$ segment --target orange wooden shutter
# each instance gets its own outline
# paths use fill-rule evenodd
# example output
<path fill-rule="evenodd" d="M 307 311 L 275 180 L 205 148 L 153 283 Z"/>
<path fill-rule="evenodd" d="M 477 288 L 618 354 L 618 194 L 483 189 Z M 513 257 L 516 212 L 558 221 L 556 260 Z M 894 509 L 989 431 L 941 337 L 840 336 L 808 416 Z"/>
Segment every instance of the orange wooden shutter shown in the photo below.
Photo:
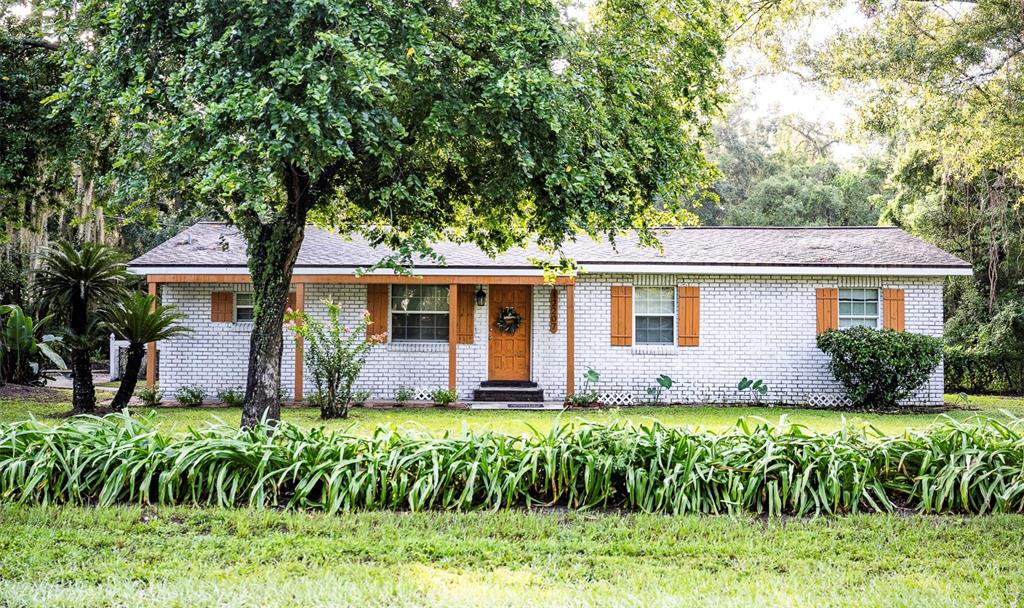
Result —
<path fill-rule="evenodd" d="M 632 346 L 633 309 L 632 286 L 611 286 L 611 345 L 616 346 Z"/>
<path fill-rule="evenodd" d="M 903 332 L 905 328 L 905 294 L 903 289 L 888 288 L 883 290 L 883 323 L 885 328 Z"/>
<path fill-rule="evenodd" d="M 291 291 L 288 296 L 288 302 L 287 307 L 294 312 L 298 310 L 297 301 L 297 292 Z"/>
<path fill-rule="evenodd" d="M 367 286 L 367 309 L 370 319 L 370 325 L 367 330 L 367 337 L 384 333 L 388 331 L 389 292 L 388 285 L 384 284 L 371 284 Z"/>
<path fill-rule="evenodd" d="M 234 321 L 234 292 L 212 292 L 211 297 L 211 322 L 225 322 L 230 323 Z"/>
<path fill-rule="evenodd" d="M 822 333 L 829 329 L 838 329 L 839 325 L 838 318 L 838 288 L 817 288 L 816 293 L 817 315 L 817 333 Z"/>
<path fill-rule="evenodd" d="M 457 343 L 462 344 L 473 344 L 474 338 L 475 287 L 472 285 L 463 284 L 458 286 L 457 321 Z"/>
<path fill-rule="evenodd" d="M 700 306 L 700 288 L 695 286 L 679 286 L 678 291 L 678 346 L 699 346 Z"/>

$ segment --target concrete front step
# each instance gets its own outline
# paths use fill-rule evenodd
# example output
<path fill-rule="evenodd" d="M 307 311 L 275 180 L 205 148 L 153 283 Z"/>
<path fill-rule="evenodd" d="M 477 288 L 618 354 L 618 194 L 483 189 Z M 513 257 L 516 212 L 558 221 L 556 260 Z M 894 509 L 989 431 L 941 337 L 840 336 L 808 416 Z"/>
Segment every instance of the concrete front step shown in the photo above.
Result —
<path fill-rule="evenodd" d="M 521 386 L 523 387 L 509 386 L 482 386 L 474 390 L 473 401 L 509 402 L 544 402 L 543 389 L 537 388 L 535 383 L 533 387 Z"/>
<path fill-rule="evenodd" d="M 514 402 L 471 402 L 467 404 L 469 410 L 535 410 L 560 411 L 564 409 L 564 404 L 561 402 L 525 402 L 518 401 Z"/>
<path fill-rule="evenodd" d="M 525 380 L 489 380 L 487 381 L 482 381 L 480 387 L 484 389 L 497 388 L 537 388 L 538 386 L 536 382 Z"/>

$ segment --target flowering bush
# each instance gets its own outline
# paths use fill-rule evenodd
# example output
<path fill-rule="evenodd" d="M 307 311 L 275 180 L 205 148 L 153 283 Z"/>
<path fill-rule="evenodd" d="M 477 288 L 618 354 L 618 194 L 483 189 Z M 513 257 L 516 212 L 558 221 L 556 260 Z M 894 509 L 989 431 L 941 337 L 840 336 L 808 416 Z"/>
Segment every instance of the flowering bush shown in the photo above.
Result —
<path fill-rule="evenodd" d="M 370 324 L 369 313 L 365 311 L 359 323 L 351 328 L 340 323 L 341 307 L 332 301 L 324 300 L 328 313 L 328 322 L 324 323 L 301 312 L 289 312 L 287 316 L 288 326 L 295 334 L 303 337 L 307 345 L 306 356 L 312 370 L 322 418 L 346 418 L 350 407 L 354 401 L 353 387 L 362 369 L 367 354 L 370 349 L 386 340 L 386 334 L 367 335 L 366 330 Z"/>

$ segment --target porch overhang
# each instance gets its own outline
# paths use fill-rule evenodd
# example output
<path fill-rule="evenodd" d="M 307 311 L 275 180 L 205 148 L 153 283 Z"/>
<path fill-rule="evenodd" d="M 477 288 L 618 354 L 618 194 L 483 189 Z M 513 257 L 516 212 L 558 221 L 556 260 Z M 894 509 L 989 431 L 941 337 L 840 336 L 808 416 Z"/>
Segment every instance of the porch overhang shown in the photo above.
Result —
<path fill-rule="evenodd" d="M 296 286 L 297 310 L 302 311 L 305 306 L 305 284 L 441 284 L 450 286 L 449 302 L 448 384 L 451 391 L 457 388 L 457 320 L 459 304 L 456 294 L 459 285 L 561 285 L 566 287 L 567 295 L 566 329 L 567 349 L 566 372 L 567 394 L 572 394 L 574 387 L 574 277 L 567 276 L 547 277 L 539 272 L 531 274 L 438 274 L 400 275 L 392 272 L 356 275 L 352 274 L 312 274 L 297 270 L 292 277 L 291 283 Z M 146 275 L 149 293 L 157 297 L 160 284 L 245 284 L 252 282 L 247 268 L 230 268 L 231 272 L 169 273 L 167 267 L 147 267 L 135 266 L 128 269 L 133 272 Z M 294 394 L 297 402 L 303 399 L 303 357 L 304 345 L 301 337 L 297 337 L 295 347 Z M 156 386 L 156 343 L 149 343 L 147 350 L 146 380 L 149 388 Z"/>

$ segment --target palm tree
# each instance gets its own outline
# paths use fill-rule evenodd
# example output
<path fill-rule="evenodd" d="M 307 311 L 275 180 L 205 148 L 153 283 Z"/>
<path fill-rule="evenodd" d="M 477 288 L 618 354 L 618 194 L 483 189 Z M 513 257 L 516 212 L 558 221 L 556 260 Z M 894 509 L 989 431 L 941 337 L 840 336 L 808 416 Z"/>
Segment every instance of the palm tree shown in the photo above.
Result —
<path fill-rule="evenodd" d="M 125 289 L 124 284 L 128 276 L 122 255 L 116 250 L 103 244 L 85 243 L 78 248 L 63 241 L 43 252 L 41 268 L 36 275 L 36 288 L 40 297 L 50 305 L 51 310 L 63 310 L 67 317 L 67 334 L 65 340 L 70 347 L 73 377 L 73 410 L 77 413 L 89 413 L 95 411 L 95 391 L 92 379 L 91 352 L 102 335 L 97 316 L 101 303 L 119 300 Z"/>
<path fill-rule="evenodd" d="M 125 297 L 116 305 L 107 310 L 104 315 L 106 325 L 118 338 L 129 342 L 126 362 L 120 386 L 111 404 L 112 409 L 121 409 L 126 407 L 135 390 L 147 343 L 163 340 L 186 333 L 191 330 L 176 323 L 186 316 L 172 305 L 157 305 L 156 297 L 138 292 L 133 292 Z"/>

